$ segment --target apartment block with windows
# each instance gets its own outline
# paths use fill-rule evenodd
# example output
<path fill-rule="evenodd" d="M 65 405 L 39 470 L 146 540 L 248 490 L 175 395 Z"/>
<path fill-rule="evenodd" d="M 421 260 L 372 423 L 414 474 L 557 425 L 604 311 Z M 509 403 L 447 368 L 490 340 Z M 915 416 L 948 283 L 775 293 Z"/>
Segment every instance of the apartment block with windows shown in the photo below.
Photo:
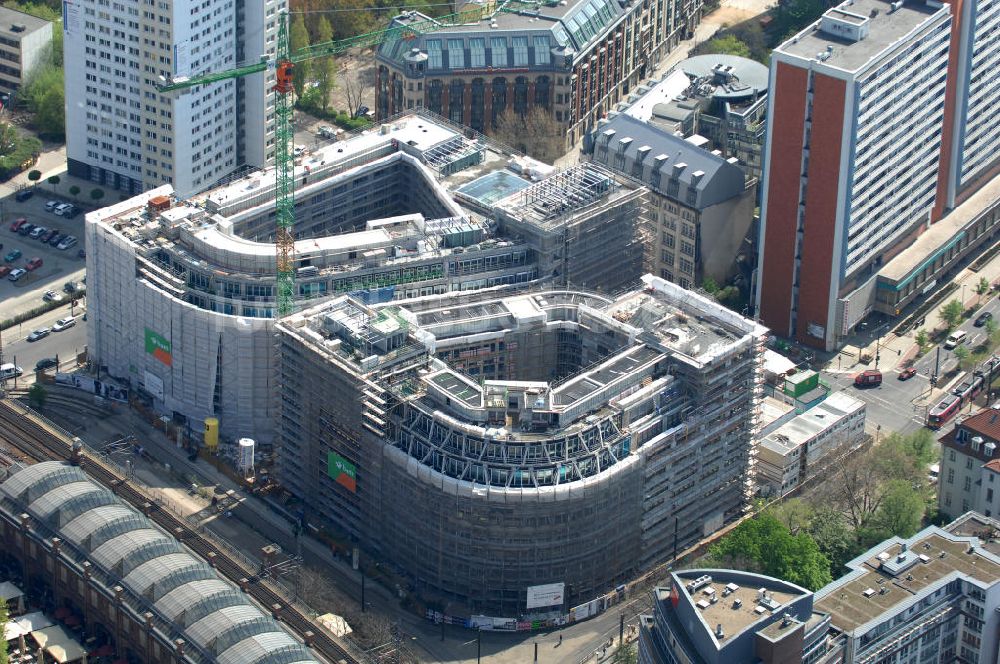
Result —
<path fill-rule="evenodd" d="M 52 34 L 52 23 L 29 14 L 4 7 L 0 9 L 0 91 L 14 92 L 30 79 L 31 75 L 46 63 L 51 54 Z"/>
<path fill-rule="evenodd" d="M 256 74 L 247 81 L 228 80 L 162 95 L 155 86 L 163 80 L 232 68 L 241 61 L 275 53 L 279 16 L 286 6 L 286 0 L 141 0 L 137 2 L 86 0 L 72 7 L 64 26 L 67 111 L 67 157 L 69 174 L 133 194 L 168 183 L 183 197 L 207 188 L 238 171 L 243 165 L 260 166 L 273 157 L 274 125 L 267 81 L 273 73 Z"/>
<path fill-rule="evenodd" d="M 746 176 L 734 157 L 726 159 L 717 151 L 711 152 L 701 147 L 697 140 L 683 139 L 663 129 L 626 114 L 621 114 L 600 123 L 591 142 L 592 160 L 644 183 L 651 190 L 646 213 L 647 239 L 645 247 L 647 269 L 663 278 L 687 288 L 698 287 L 707 276 L 722 285 L 740 273 L 740 257 L 749 255 L 748 234 L 752 227 L 757 181 Z"/>
<path fill-rule="evenodd" d="M 939 510 L 953 519 L 973 509 L 989 518 L 1000 514 L 1000 426 L 1000 409 L 988 408 L 957 423 L 954 429 L 939 440 L 942 448 L 938 488 Z"/>
<path fill-rule="evenodd" d="M 819 21 L 777 48 L 772 56 L 768 121 L 770 145 L 765 158 L 761 229 L 762 246 L 758 260 L 758 308 L 761 319 L 779 335 L 793 337 L 808 345 L 831 350 L 843 334 L 868 313 L 865 307 L 845 307 L 840 299 L 874 278 L 879 268 L 912 241 L 931 222 L 937 184 L 952 17 L 949 7 L 936 2 L 887 3 L 881 0 L 851 0 L 825 12 Z"/>

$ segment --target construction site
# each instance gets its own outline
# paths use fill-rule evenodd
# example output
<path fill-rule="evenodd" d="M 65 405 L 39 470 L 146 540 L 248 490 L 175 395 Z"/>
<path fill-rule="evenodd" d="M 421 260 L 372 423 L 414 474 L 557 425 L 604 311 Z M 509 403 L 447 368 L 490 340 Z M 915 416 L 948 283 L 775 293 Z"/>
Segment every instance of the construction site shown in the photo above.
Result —
<path fill-rule="evenodd" d="M 278 480 L 304 503 L 309 522 L 330 523 L 402 574 L 419 598 L 443 612 L 461 615 L 585 617 L 585 605 L 740 516 L 748 502 L 766 330 L 710 299 L 648 274 L 639 288 L 614 296 L 576 289 L 535 286 L 515 294 L 482 290 L 457 296 L 451 293 L 370 305 L 348 295 L 329 299 L 277 322 L 282 400 L 278 403 Z M 546 602 L 537 598 L 538 587 L 561 589 Z"/>
<path fill-rule="evenodd" d="M 297 154 L 293 172 L 295 191 L 294 296 L 297 302 L 345 293 L 366 304 L 488 289 L 512 292 L 531 286 L 583 287 L 611 294 L 639 282 L 645 188 L 628 183 L 596 165 L 585 164 L 561 171 L 496 146 L 483 136 L 425 112 L 404 114 L 374 129 Z M 88 351 L 99 372 L 133 391 L 149 407 L 198 435 L 206 419 L 217 419 L 222 444 L 232 446 L 242 437 L 256 438 L 259 450 L 269 451 L 274 440 L 276 397 L 284 389 L 275 365 L 273 333 L 277 288 L 275 173 L 268 168 L 189 198 L 178 198 L 168 184 L 86 215 L 89 312 Z"/>

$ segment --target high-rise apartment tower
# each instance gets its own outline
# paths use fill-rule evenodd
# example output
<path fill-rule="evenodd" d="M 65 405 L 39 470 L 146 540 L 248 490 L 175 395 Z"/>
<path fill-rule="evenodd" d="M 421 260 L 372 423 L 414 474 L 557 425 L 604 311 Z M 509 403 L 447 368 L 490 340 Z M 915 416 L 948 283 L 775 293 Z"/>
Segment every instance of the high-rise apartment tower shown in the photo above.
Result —
<path fill-rule="evenodd" d="M 286 6 L 285 0 L 78 0 L 65 3 L 64 31 L 67 111 L 67 157 L 69 174 L 133 194 L 169 182 L 182 197 L 206 188 L 247 165 L 260 166 L 274 157 L 274 119 L 266 78 L 274 78 L 272 73 L 200 86 L 178 93 L 160 94 L 155 85 L 163 79 L 227 69 L 265 55 L 274 57 L 279 16 Z"/>

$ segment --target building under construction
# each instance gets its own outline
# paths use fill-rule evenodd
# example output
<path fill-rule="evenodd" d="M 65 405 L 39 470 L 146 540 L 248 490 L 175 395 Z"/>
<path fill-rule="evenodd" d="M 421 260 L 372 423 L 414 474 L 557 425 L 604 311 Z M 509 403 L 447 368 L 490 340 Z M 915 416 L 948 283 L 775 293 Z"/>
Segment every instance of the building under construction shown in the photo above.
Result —
<path fill-rule="evenodd" d="M 277 322 L 282 396 L 279 405 L 279 480 L 307 506 L 309 522 L 332 522 L 378 558 L 397 567 L 425 600 L 435 600 L 450 610 L 506 616 L 572 607 L 612 589 L 639 571 L 669 560 L 677 552 L 739 516 L 747 503 L 765 329 L 700 295 L 654 276 L 645 276 L 644 288 L 613 297 L 576 289 L 539 289 L 504 296 L 484 291 L 459 296 L 448 294 L 370 306 L 348 296 L 331 299 Z M 541 608 L 529 587 L 564 583 L 557 604 Z"/>
<path fill-rule="evenodd" d="M 325 143 L 297 158 L 295 169 L 296 294 L 299 301 L 347 293 L 367 303 L 493 288 L 518 289 L 536 281 L 561 287 L 578 283 L 609 293 L 641 277 L 639 223 L 646 189 L 627 183 L 596 165 L 581 165 L 564 172 L 501 150 L 479 135 L 428 114 L 408 114 L 342 141 Z M 188 199 L 177 198 L 169 185 L 87 214 L 86 225 L 89 312 L 88 349 L 94 364 L 140 393 L 151 407 L 200 432 L 204 418 L 218 418 L 223 441 L 248 436 L 268 445 L 273 437 L 277 382 L 274 360 L 273 325 L 276 268 L 274 174 L 271 170 L 253 174 Z"/>

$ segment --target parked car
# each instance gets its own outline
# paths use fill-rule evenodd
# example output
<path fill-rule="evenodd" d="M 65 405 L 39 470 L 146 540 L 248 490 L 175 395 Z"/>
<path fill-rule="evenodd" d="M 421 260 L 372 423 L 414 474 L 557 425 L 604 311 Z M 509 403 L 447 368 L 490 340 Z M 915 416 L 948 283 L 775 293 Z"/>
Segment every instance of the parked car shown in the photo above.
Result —
<path fill-rule="evenodd" d="M 915 376 L 917 372 L 915 368 L 911 366 L 903 369 L 899 372 L 897 376 L 898 380 L 903 381 L 907 380 Z"/>
<path fill-rule="evenodd" d="M 15 195 L 15 200 L 20 203 L 29 199 L 33 196 L 34 191 L 30 188 L 26 188 L 18 191 Z"/>
<path fill-rule="evenodd" d="M 81 210 L 75 206 L 71 206 L 61 215 L 65 218 L 71 219 L 75 217 Z"/>
<path fill-rule="evenodd" d="M 18 232 L 20 235 L 27 236 L 35 227 L 35 225 L 30 223 L 26 223 L 19 228 Z"/>
<path fill-rule="evenodd" d="M 18 232 L 22 226 L 28 223 L 26 218 L 19 218 L 10 224 L 9 230 L 13 232 Z"/>
<path fill-rule="evenodd" d="M 854 385 L 859 388 L 878 387 L 882 382 L 882 373 L 877 370 L 866 370 L 854 376 Z"/>
<path fill-rule="evenodd" d="M 45 204 L 45 209 L 48 211 L 52 211 L 61 204 L 59 201 L 53 200 L 48 200 Z"/>
<path fill-rule="evenodd" d="M 0 366 L 0 379 L 8 379 L 20 376 L 23 374 L 23 369 L 19 366 L 17 366 L 12 363 L 7 363 Z"/>
<path fill-rule="evenodd" d="M 35 371 L 39 371 L 58 366 L 58 362 L 56 358 L 43 358 L 36 363 L 35 367 Z"/>
<path fill-rule="evenodd" d="M 47 233 L 49 229 L 43 226 L 37 226 L 27 235 L 33 239 L 39 239 L 42 235 Z"/>
<path fill-rule="evenodd" d="M 32 271 L 37 269 L 43 265 L 43 260 L 39 257 L 33 257 L 27 261 L 25 265 L 25 270 Z"/>
<path fill-rule="evenodd" d="M 27 274 L 27 270 L 21 268 L 17 268 L 12 270 L 8 276 L 8 280 L 12 282 L 16 282 L 26 274 Z"/>
<path fill-rule="evenodd" d="M 64 330 L 74 326 L 75 324 L 75 318 L 71 316 L 68 317 L 60 318 L 53 324 L 52 329 L 53 332 L 56 332 Z"/>
<path fill-rule="evenodd" d="M 58 229 L 51 229 L 44 234 L 39 238 L 42 243 L 48 243 L 51 239 L 59 234 Z"/>
<path fill-rule="evenodd" d="M 0 265 L 0 278 L 8 276 L 13 269 L 8 265 Z"/>
<path fill-rule="evenodd" d="M 69 294 L 74 294 L 80 288 L 76 282 L 66 282 L 63 288 L 64 291 Z"/>
<path fill-rule="evenodd" d="M 39 340 L 47 336 L 51 333 L 51 329 L 47 327 L 43 327 L 32 331 L 27 337 L 27 341 L 32 342 Z"/>
<path fill-rule="evenodd" d="M 22 256 L 22 252 L 18 249 L 13 249 L 5 255 L 4 260 L 9 263 L 16 260 Z"/>
<path fill-rule="evenodd" d="M 57 302 L 63 300 L 63 296 L 55 291 L 53 290 L 46 290 L 43 296 L 43 300 L 47 302 Z"/>
<path fill-rule="evenodd" d="M 77 254 L 79 258 L 86 258 L 86 253 L 85 249 L 79 249 L 77 253 Z"/>
<path fill-rule="evenodd" d="M 54 213 L 59 216 L 64 216 L 65 213 L 73 207 L 71 204 L 65 203 L 61 203 L 54 209 Z"/>
<path fill-rule="evenodd" d="M 48 242 L 51 246 L 55 247 L 67 237 L 68 237 L 68 234 L 58 233 L 52 237 Z"/>
<path fill-rule="evenodd" d="M 990 312 L 983 312 L 975 319 L 974 324 L 975 327 L 983 327 L 987 322 L 993 318 L 993 314 Z"/>
<path fill-rule="evenodd" d="M 69 235 L 57 245 L 57 249 L 61 250 L 65 250 L 70 248 L 76 245 L 78 241 L 75 236 Z"/>

